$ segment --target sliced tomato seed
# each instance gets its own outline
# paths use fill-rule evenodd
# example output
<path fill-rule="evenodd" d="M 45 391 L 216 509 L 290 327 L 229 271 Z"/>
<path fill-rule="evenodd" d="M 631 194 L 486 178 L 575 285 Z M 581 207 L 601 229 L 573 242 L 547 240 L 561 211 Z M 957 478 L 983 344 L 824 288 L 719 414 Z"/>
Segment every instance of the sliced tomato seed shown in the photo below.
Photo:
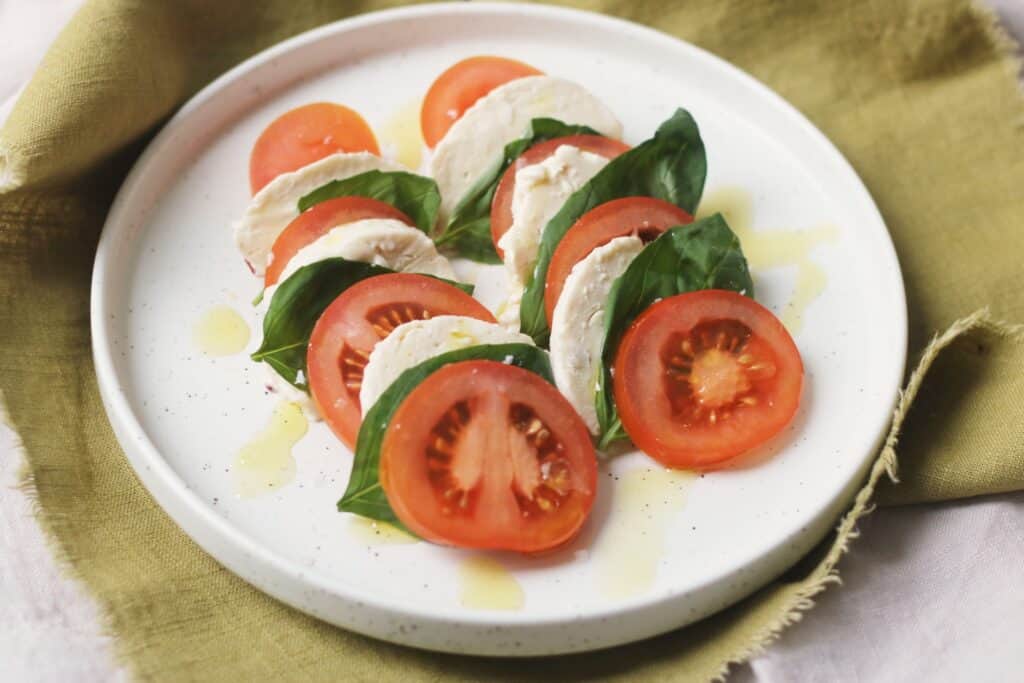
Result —
<path fill-rule="evenodd" d="M 522 404 L 514 404 L 509 407 L 509 421 L 523 441 L 507 444 L 513 463 L 509 485 L 524 517 L 556 510 L 571 493 L 571 474 L 568 464 L 561 455 L 562 445 L 554 440 L 550 431 L 544 423 L 529 407 Z M 429 477 L 442 503 L 442 510 L 446 515 L 461 514 L 472 515 L 477 501 L 482 475 L 483 458 L 478 449 L 466 450 L 468 445 L 461 439 L 472 422 L 471 414 L 480 417 L 480 406 L 470 406 L 464 401 L 454 405 L 431 430 L 434 440 L 426 449 Z M 526 465 L 521 457 L 526 448 L 531 462 Z"/>
<path fill-rule="evenodd" d="M 361 350 L 352 347 L 346 344 L 343 348 L 339 360 L 339 366 L 344 384 L 352 393 L 357 394 L 361 388 L 365 369 L 368 362 L 369 355 Z"/>
<path fill-rule="evenodd" d="M 713 425 L 730 417 L 735 411 L 758 405 L 758 382 L 772 378 L 776 369 L 768 351 L 752 341 L 752 331 L 745 325 L 733 320 L 704 321 L 685 334 L 678 333 L 670 336 L 662 351 L 662 359 L 665 365 L 666 392 L 669 397 L 674 415 L 685 423 L 706 422 Z"/>
<path fill-rule="evenodd" d="M 431 317 L 429 310 L 421 304 L 397 302 L 378 307 L 368 312 L 366 318 L 380 339 L 384 339 L 399 325 L 416 320 L 425 320 Z M 364 371 L 369 359 L 369 353 L 346 345 L 342 348 L 339 358 L 339 366 L 345 386 L 356 395 L 361 388 Z"/>

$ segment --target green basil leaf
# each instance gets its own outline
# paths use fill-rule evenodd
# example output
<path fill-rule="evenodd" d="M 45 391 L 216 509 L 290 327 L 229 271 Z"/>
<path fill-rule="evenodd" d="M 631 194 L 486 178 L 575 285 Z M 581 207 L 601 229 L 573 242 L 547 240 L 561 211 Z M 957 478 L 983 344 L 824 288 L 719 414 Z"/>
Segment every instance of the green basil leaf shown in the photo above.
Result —
<path fill-rule="evenodd" d="M 566 124 L 551 118 L 534 118 L 525 136 L 507 144 L 500 159 L 473 185 L 459 201 L 443 231 L 437 236 L 436 243 L 451 253 L 483 263 L 501 263 L 491 239 L 490 221 L 491 205 L 496 188 L 504 172 L 522 154 L 533 145 L 553 138 L 585 134 L 598 135 L 598 132 L 586 126 Z"/>
<path fill-rule="evenodd" d="M 554 385 L 552 373 L 546 352 L 534 346 L 514 343 L 498 345 L 480 345 L 457 350 L 434 357 L 402 373 L 365 414 L 357 439 L 352 470 L 346 491 L 338 503 L 338 510 L 358 514 L 380 521 L 398 523 L 379 481 L 380 450 L 388 426 L 394 414 L 407 395 L 427 377 L 445 365 L 462 361 L 482 359 L 500 361 L 532 371 Z"/>
<path fill-rule="evenodd" d="M 266 362 L 283 378 L 297 388 L 308 391 L 305 379 L 307 345 L 316 322 L 330 303 L 345 290 L 361 280 L 378 275 L 394 273 L 391 269 L 371 264 L 334 257 L 315 262 L 298 269 L 278 286 L 274 293 L 263 322 L 263 340 L 259 349 L 251 355 L 252 360 Z M 438 278 L 471 294 L 474 286 Z"/>
<path fill-rule="evenodd" d="M 532 336 L 539 345 L 546 346 L 550 333 L 544 308 L 544 288 L 548 266 L 558 243 L 569 229 L 584 213 L 605 202 L 629 196 L 654 197 L 674 204 L 693 214 L 702 195 L 707 168 L 705 151 L 696 122 L 686 110 L 679 109 L 659 127 L 654 137 L 613 159 L 585 185 L 571 196 L 543 229 L 535 269 L 523 295 L 521 307 L 521 331 Z"/>
<path fill-rule="evenodd" d="M 306 383 L 299 378 L 299 372 L 305 375 L 307 345 L 315 323 L 329 304 L 347 288 L 368 277 L 395 272 L 387 268 L 336 257 L 315 262 L 299 269 L 280 284 L 275 291 L 263 322 L 263 340 L 259 349 L 251 355 L 252 360 L 267 362 L 277 373 L 294 386 L 307 391 Z"/>
<path fill-rule="evenodd" d="M 721 214 L 717 213 L 688 225 L 671 228 L 644 247 L 618 279 L 614 282 L 605 305 L 605 337 L 602 356 L 603 378 L 597 389 L 595 401 L 601 432 L 600 444 L 602 448 L 626 436 L 619 421 L 612 394 L 610 369 L 620 339 L 633 320 L 656 301 L 682 293 L 706 289 L 726 289 L 753 297 L 754 287 L 739 240 Z"/>
<path fill-rule="evenodd" d="M 373 170 L 344 179 L 332 181 L 303 196 L 298 203 L 298 210 L 302 212 L 317 204 L 335 198 L 352 196 L 367 197 L 388 203 L 410 217 L 418 228 L 429 235 L 432 234 L 440 205 L 440 192 L 434 179 L 407 172 L 387 172 Z"/>

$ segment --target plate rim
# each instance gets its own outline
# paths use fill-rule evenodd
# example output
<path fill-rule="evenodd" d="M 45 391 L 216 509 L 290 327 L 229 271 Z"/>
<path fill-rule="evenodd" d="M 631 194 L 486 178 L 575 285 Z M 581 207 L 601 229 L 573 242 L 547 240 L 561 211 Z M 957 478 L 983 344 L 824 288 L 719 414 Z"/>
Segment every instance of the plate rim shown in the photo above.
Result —
<path fill-rule="evenodd" d="M 284 580 L 315 589 L 383 617 L 413 619 L 424 625 L 503 628 L 552 626 L 577 621 L 571 612 L 543 617 L 503 612 L 462 612 L 457 616 L 354 591 L 352 586 L 314 573 L 257 541 L 221 515 L 180 477 L 149 437 L 121 387 L 107 324 L 111 311 L 107 306 L 104 278 L 116 259 L 115 232 L 119 224 L 126 224 L 135 189 L 157 153 L 175 133 L 178 126 L 233 81 L 306 44 L 372 25 L 446 13 L 477 15 L 512 13 L 555 19 L 603 24 L 611 30 L 630 32 L 642 40 L 659 42 L 675 50 L 683 49 L 732 73 L 744 86 L 780 109 L 846 172 L 849 188 L 880 227 L 889 272 L 894 274 L 900 306 L 895 306 L 898 362 L 894 363 L 893 396 L 874 422 L 878 425 L 874 446 L 858 468 L 861 473 L 874 462 L 887 431 L 905 373 L 908 336 L 906 290 L 896 250 L 881 212 L 855 169 L 834 144 L 807 117 L 775 91 L 735 65 L 698 46 L 654 28 L 599 13 L 566 7 L 495 2 L 448 2 L 374 11 L 342 19 L 293 36 L 247 58 L 199 90 L 165 123 L 133 165 L 111 205 L 100 236 L 91 281 L 90 324 L 94 365 L 103 405 L 119 443 L 139 479 L 177 526 L 218 562 L 261 591 L 313 616 L 374 637 L 408 645 L 413 643 L 355 623 L 342 623 L 290 598 L 288 591 L 251 578 L 250 571 L 270 571 L 278 581 Z M 591 620 L 644 611 L 673 597 L 652 593 L 631 604 L 610 606 L 586 617 Z M 858 488 L 859 478 L 852 478 L 830 505 L 844 511 Z M 531 655 L 537 652 L 467 647 L 463 645 L 447 651 L 476 654 Z M 550 652 L 573 652 L 622 644 L 644 636 L 630 637 Z M 692 590 L 701 590 L 723 578 L 717 575 Z M 256 568 L 244 566 L 240 558 L 256 563 Z M 232 559 L 223 557 L 227 549 L 236 554 Z M 834 527 L 832 515 L 825 531 Z"/>

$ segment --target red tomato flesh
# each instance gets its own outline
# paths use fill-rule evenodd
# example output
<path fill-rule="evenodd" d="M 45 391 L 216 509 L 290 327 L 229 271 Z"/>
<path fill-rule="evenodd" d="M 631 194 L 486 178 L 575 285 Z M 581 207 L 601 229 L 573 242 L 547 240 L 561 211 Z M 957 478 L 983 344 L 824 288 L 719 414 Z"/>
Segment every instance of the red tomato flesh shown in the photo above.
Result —
<path fill-rule="evenodd" d="M 362 417 L 359 395 L 364 370 L 373 347 L 401 323 L 443 315 L 467 316 L 493 323 L 495 318 L 482 304 L 455 286 L 428 276 L 410 273 L 398 273 L 376 276 L 362 281 L 347 289 L 328 306 L 317 322 L 311 335 L 307 355 L 307 372 L 310 391 L 321 414 L 334 433 L 350 448 L 354 447 Z"/>
<path fill-rule="evenodd" d="M 490 224 L 493 243 L 500 257 L 504 257 L 503 251 L 498 245 L 499 240 L 509 229 L 513 223 L 512 206 L 515 187 L 515 176 L 517 171 L 525 167 L 539 163 L 552 156 L 560 146 L 567 145 L 612 159 L 631 148 L 621 141 L 597 135 L 574 135 L 557 138 L 538 143 L 529 148 L 509 166 L 503 174 L 496 188 L 491 207 Z"/>
<path fill-rule="evenodd" d="M 751 299 L 731 291 L 705 290 L 669 297 L 650 306 L 627 330 L 616 353 L 613 390 L 623 427 L 637 446 L 669 467 L 710 469 L 768 441 L 791 421 L 799 405 L 804 372 L 799 351 L 786 329 L 770 311 Z"/>
<path fill-rule="evenodd" d="M 450 364 L 433 373 L 407 396 L 392 418 L 382 445 L 380 468 L 381 484 L 396 515 L 411 531 L 432 542 L 471 548 L 537 552 L 561 545 L 576 535 L 590 512 L 596 492 L 597 466 L 594 449 L 584 423 L 554 386 L 528 370 L 494 361 L 480 360 Z"/>
<path fill-rule="evenodd" d="M 453 124 L 479 99 L 497 87 L 515 79 L 544 74 L 540 71 L 520 61 L 494 56 L 476 56 L 460 61 L 443 72 L 431 85 L 423 101 L 420 120 L 423 139 L 428 147 L 433 148 L 444 136 Z"/>
<path fill-rule="evenodd" d="M 694 219 L 688 212 L 666 201 L 649 197 L 626 197 L 603 203 L 581 216 L 566 233 L 556 247 L 547 271 L 545 286 L 545 306 L 548 323 L 552 323 L 554 310 L 567 278 L 575 265 L 589 255 L 592 250 L 609 242 L 616 237 L 636 235 L 646 243 L 654 239 L 667 229 L 679 225 L 691 223 Z"/>
<path fill-rule="evenodd" d="M 368 152 L 379 155 L 379 147 L 373 131 L 362 117 L 352 109 L 339 104 L 320 102 L 302 106 L 287 112 L 276 119 L 261 133 L 252 150 L 249 169 L 251 192 L 255 194 L 278 175 L 295 170 L 337 152 Z"/>
<path fill-rule="evenodd" d="M 376 218 L 397 220 L 414 227 L 412 219 L 402 212 L 388 203 L 369 198 L 353 196 L 331 199 L 315 205 L 295 218 L 280 234 L 274 242 L 265 273 L 265 288 L 275 284 L 289 261 L 299 251 L 336 227 L 361 220 Z"/>

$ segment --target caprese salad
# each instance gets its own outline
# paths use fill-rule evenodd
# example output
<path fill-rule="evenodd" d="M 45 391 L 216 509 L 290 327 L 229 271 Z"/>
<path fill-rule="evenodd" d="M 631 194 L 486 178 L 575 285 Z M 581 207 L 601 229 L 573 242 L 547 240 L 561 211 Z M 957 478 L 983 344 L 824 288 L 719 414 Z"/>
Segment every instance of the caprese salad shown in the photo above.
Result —
<path fill-rule="evenodd" d="M 430 152 L 427 176 L 382 157 L 372 129 L 355 110 L 326 101 L 291 110 L 269 124 L 253 146 L 249 171 L 252 198 L 235 231 L 237 246 L 263 287 L 258 301 L 264 337 L 253 358 L 269 367 L 272 387 L 322 419 L 354 454 L 351 475 L 338 509 L 397 524 L 431 542 L 465 547 L 535 552 L 555 547 L 574 537 L 587 519 L 597 493 L 598 452 L 626 439 L 667 467 L 713 469 L 771 439 L 790 422 L 799 404 L 804 374 L 800 354 L 781 322 L 753 299 L 754 287 L 739 241 L 720 214 L 694 221 L 708 164 L 697 124 L 683 108 L 671 115 L 649 139 L 632 147 L 621 140 L 621 125 L 609 108 L 581 86 L 512 59 L 479 55 L 446 69 L 425 92 L 420 119 L 422 137 Z M 508 280 L 508 299 L 494 313 L 472 296 L 472 287 L 456 281 L 448 256 L 489 263 Z"/>

